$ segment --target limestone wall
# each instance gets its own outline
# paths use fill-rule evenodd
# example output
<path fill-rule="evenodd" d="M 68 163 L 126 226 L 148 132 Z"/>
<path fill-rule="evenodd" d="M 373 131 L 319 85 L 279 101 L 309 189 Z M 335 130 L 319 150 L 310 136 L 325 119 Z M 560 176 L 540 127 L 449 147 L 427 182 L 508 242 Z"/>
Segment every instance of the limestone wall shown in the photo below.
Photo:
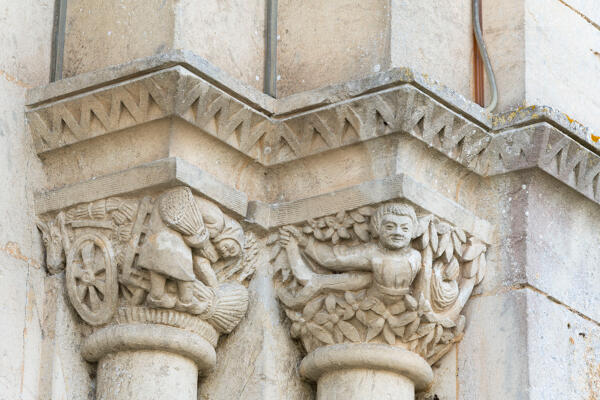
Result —
<path fill-rule="evenodd" d="M 277 23 L 277 85 L 279 97 L 367 76 L 396 67 L 411 67 L 472 100 L 474 91 L 473 64 L 474 47 L 471 18 L 471 1 L 421 1 L 371 0 L 363 2 L 338 0 L 325 2 L 309 2 L 279 1 Z M 191 51 L 248 85 L 262 90 L 265 70 L 265 4 L 264 0 L 247 2 L 226 1 L 122 2 L 111 1 L 101 3 L 78 0 L 68 2 L 64 55 L 64 77 L 175 50 Z M 483 29 L 499 88 L 499 105 L 496 111 L 501 112 L 524 106 L 545 105 L 558 109 L 574 119 L 599 131 L 600 123 L 595 116 L 599 105 L 595 99 L 597 76 L 600 70 L 598 10 L 593 1 L 483 0 Z"/>
<path fill-rule="evenodd" d="M 597 77 L 600 73 L 600 60 L 597 48 L 600 41 L 599 12 L 595 1 L 553 1 L 519 0 L 503 1 L 489 0 L 484 2 L 484 32 L 497 76 L 499 91 L 500 110 L 515 108 L 522 105 L 547 105 L 559 109 L 570 117 L 598 131 L 600 127 L 597 110 L 598 103 L 594 94 L 599 91 Z"/>
<path fill-rule="evenodd" d="M 393 1 L 337 2 L 299 7 L 293 2 L 280 2 L 279 39 L 279 95 L 282 96 L 365 76 L 394 67 L 410 67 L 451 88 L 469 99 L 473 99 L 473 42 L 471 16 L 471 1 Z M 595 116 L 600 114 L 595 94 L 598 90 L 596 77 L 600 74 L 598 8 L 593 1 L 483 0 L 483 31 L 499 88 L 498 112 L 534 105 L 547 105 L 560 110 L 571 118 L 599 131 L 600 123 Z M 490 93 L 486 83 L 485 90 L 489 98 Z"/>
<path fill-rule="evenodd" d="M 141 58 L 156 55 L 174 50 L 189 50 L 225 71 L 232 76 L 251 86 L 262 89 L 264 77 L 264 30 L 265 0 L 239 1 L 206 0 L 200 1 L 111 1 L 76 0 L 68 2 L 65 35 L 63 77 L 68 77 Z"/>
<path fill-rule="evenodd" d="M 0 55 L 0 197 L 0 291 L 2 295 L 2 316 L 0 320 L 2 335 L 0 342 L 0 400 L 77 399 L 87 398 L 91 390 L 90 366 L 85 364 L 78 351 L 78 327 L 72 311 L 65 302 L 63 276 L 47 277 L 43 262 L 43 249 L 36 223 L 33 194 L 44 186 L 40 160 L 35 155 L 31 138 L 27 133 L 24 112 L 26 89 L 49 83 L 50 74 L 50 55 L 54 6 L 54 1 L 12 1 L 4 2 L 0 12 L 0 39 L 3 43 Z"/>
<path fill-rule="evenodd" d="M 0 55 L 0 135 L 0 243 L 0 290 L 2 294 L 2 315 L 0 324 L 3 334 L 0 343 L 0 399 L 38 399 L 38 382 L 41 372 L 42 324 L 45 298 L 44 293 L 44 271 L 41 261 L 41 246 L 34 228 L 33 195 L 32 191 L 39 182 L 40 164 L 32 152 L 32 143 L 25 130 L 23 107 L 27 88 L 47 83 L 49 78 L 50 42 L 52 29 L 53 1 L 11 1 L 4 4 L 0 12 L 0 39 L 3 43 Z"/>

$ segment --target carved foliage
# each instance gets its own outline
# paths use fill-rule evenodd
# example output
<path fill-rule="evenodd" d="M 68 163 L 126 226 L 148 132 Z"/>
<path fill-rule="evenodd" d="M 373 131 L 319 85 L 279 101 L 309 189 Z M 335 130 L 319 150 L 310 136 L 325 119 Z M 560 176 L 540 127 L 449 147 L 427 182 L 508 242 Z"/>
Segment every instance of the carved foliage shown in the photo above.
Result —
<path fill-rule="evenodd" d="M 422 215 L 412 227 L 411 243 L 404 248 L 388 249 L 377 239 L 379 227 L 374 225 L 372 215 L 382 208 L 365 207 L 309 221 L 298 227 L 285 228 L 270 237 L 271 256 L 280 285 L 278 295 L 291 322 L 291 335 L 302 342 L 307 353 L 322 345 L 350 342 L 372 342 L 404 347 L 421 355 L 432 364 L 441 358 L 462 335 L 466 320 L 460 313 L 474 288 L 484 278 L 486 265 L 486 245 L 478 239 L 432 215 Z M 413 279 L 398 285 L 408 270 L 407 262 L 412 252 L 419 252 L 412 259 L 418 260 L 417 272 Z M 288 231 L 297 232 L 289 236 Z M 376 267 L 383 264 L 383 269 Z"/>

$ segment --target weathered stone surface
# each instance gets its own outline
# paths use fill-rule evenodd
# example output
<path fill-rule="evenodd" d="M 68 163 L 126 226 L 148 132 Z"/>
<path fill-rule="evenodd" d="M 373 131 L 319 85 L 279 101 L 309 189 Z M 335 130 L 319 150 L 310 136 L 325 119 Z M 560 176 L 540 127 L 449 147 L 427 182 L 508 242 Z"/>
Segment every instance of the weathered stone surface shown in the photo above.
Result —
<path fill-rule="evenodd" d="M 252 400 L 283 398 L 293 400 L 312 400 L 315 392 L 309 383 L 301 379 L 297 371 L 300 354 L 298 346 L 290 337 L 285 317 L 279 308 L 272 282 L 272 275 L 267 267 L 267 254 L 261 253 L 261 260 L 255 276 L 249 285 L 250 299 L 248 314 L 235 331 L 222 340 L 217 351 L 217 364 L 214 370 L 203 378 L 199 390 L 199 400 L 227 400 L 231 398 L 242 398 Z"/>
<path fill-rule="evenodd" d="M 527 300 L 527 310 L 528 328 L 527 337 L 529 360 L 529 399 L 557 399 L 573 398 L 594 399 L 600 397 L 600 327 L 598 323 L 582 317 L 562 304 L 557 304 L 552 298 L 532 291 L 528 291 Z"/>
<path fill-rule="evenodd" d="M 600 321 L 600 271 L 597 264 L 599 248 L 595 245 L 600 239 L 600 217 L 597 205 L 565 188 L 553 179 L 537 174 L 532 177 L 531 181 L 523 191 L 527 197 L 527 206 L 524 212 L 527 226 L 526 237 L 527 261 L 526 266 L 527 282 L 563 303 L 575 309 L 596 321 Z M 572 240 L 565 240 L 566 237 L 575 238 Z M 571 206 L 564 207 L 565 202 Z"/>
<path fill-rule="evenodd" d="M 29 0 L 21 1 L 10 0 L 4 2 L 0 15 L 0 40 L 3 44 L 3 53 L 0 59 L 0 76 L 3 81 L 7 81 L 18 86 L 28 88 L 47 84 L 50 76 L 51 42 L 54 6 L 54 2 L 49 0 Z M 16 99 L 10 96 L 6 99 Z M 19 101 L 24 97 L 18 96 Z"/>
<path fill-rule="evenodd" d="M 91 397 L 94 392 L 95 383 L 93 378 L 95 374 L 95 368 L 84 360 L 80 351 L 83 339 L 84 326 L 69 303 L 67 297 L 64 282 L 64 274 L 45 277 L 43 290 L 36 291 L 36 297 L 43 292 L 44 296 L 43 314 L 40 323 L 43 330 L 43 339 L 40 364 L 42 366 L 39 379 L 39 399 L 46 400 L 74 400 Z"/>
<path fill-rule="evenodd" d="M 524 2 L 525 8 L 525 41 L 527 50 L 525 67 L 526 73 L 526 105 L 539 104 L 547 104 L 559 109 L 570 117 L 598 131 L 600 124 L 600 119 L 598 111 L 600 104 L 593 94 L 600 90 L 600 83 L 595 79 L 580 79 L 584 76 L 589 77 L 600 75 L 600 60 L 597 54 L 600 41 L 597 16 L 589 15 L 592 20 L 596 19 L 596 27 L 564 4 L 570 2 L 553 1 L 549 3 L 542 0 L 528 0 Z M 571 74 L 573 58 L 578 60 L 577 74 Z M 548 57 L 552 57 L 553 62 L 547 63 Z M 543 84 L 553 80 L 553 85 Z M 564 51 L 556 51 L 557 47 Z"/>
<path fill-rule="evenodd" d="M 225 185 L 212 176 L 182 160 L 175 158 L 167 158 L 152 163 L 146 164 L 117 173 L 82 182 L 54 191 L 39 193 L 36 197 L 36 213 L 41 214 L 57 211 L 77 204 L 117 195 L 123 195 L 145 189 L 171 186 L 186 185 L 202 193 L 207 197 L 217 202 L 230 211 L 239 216 L 246 216 L 248 204 L 248 199 L 245 194 Z"/>
<path fill-rule="evenodd" d="M 300 225 L 286 225 L 268 240 L 272 243 L 271 258 L 275 269 L 278 297 L 291 323 L 291 336 L 299 340 L 307 354 L 300 365 L 300 374 L 317 383 L 317 399 L 346 398 L 352 399 L 388 397 L 395 391 L 403 399 L 414 399 L 414 389 L 423 390 L 430 386 L 433 374 L 430 367 L 442 358 L 464 334 L 465 318 L 461 313 L 475 286 L 483 280 L 486 269 L 486 244 L 479 239 L 431 214 L 417 215 L 414 208 L 407 203 L 389 202 L 374 206 L 365 206 L 352 210 L 338 209 L 337 214 L 309 220 Z"/>
<path fill-rule="evenodd" d="M 65 288 L 70 304 L 85 323 L 88 331 L 81 348 L 82 355 L 87 361 L 99 363 L 96 397 L 143 399 L 154 393 L 161 398 L 195 398 L 198 371 L 205 373 L 214 367 L 216 360 L 215 349 L 220 334 L 231 332 L 245 315 L 248 305 L 247 288 L 241 284 L 253 275 L 259 255 L 258 243 L 251 233 L 245 234 L 239 223 L 223 213 L 217 205 L 205 199 L 194 196 L 188 186 L 177 186 L 151 196 L 122 198 L 111 197 L 62 209 L 54 215 L 47 215 L 37 221 L 46 248 L 46 265 L 49 272 L 55 274 L 65 270 Z M 170 386 L 182 386 L 180 394 Z M 148 386 L 147 381 L 152 381 L 155 386 Z"/>
<path fill-rule="evenodd" d="M 569 0 L 565 1 L 565 5 L 571 8 L 575 13 L 579 13 L 582 18 L 587 18 L 587 21 L 591 24 L 598 23 L 598 20 L 600 20 L 600 6 L 598 3 L 581 0 Z"/>
<path fill-rule="evenodd" d="M 527 399 L 530 379 L 528 365 L 530 363 L 527 338 L 528 327 L 527 318 L 527 294 L 523 289 L 493 296 L 474 297 L 466 308 L 466 314 L 470 322 L 462 342 L 458 343 L 458 398 L 468 400 L 490 400 L 499 398 L 516 399 Z M 478 318 L 470 317 L 477 314 Z"/>
<path fill-rule="evenodd" d="M 22 392 L 21 382 L 25 360 L 23 350 L 27 338 L 23 336 L 25 325 L 25 317 L 24 313 L 27 303 L 27 266 L 25 262 L 12 259 L 4 253 L 0 253 L 0 258 L 2 262 L 2 273 L 0 281 L 2 292 L 6 294 L 6 299 L 3 303 L 6 327 L 0 351 L 1 356 L 0 360 L 2 373 L 0 381 L 0 399 L 8 400 L 20 397 Z M 27 389 L 34 391 L 35 387 Z M 32 336 L 32 340 L 37 339 Z"/>
<path fill-rule="evenodd" d="M 450 3 L 442 0 L 424 2 L 417 0 L 391 1 L 390 43 L 391 67 L 408 67 L 421 72 L 429 78 L 443 83 L 468 99 L 472 99 L 473 89 L 473 82 L 472 63 L 474 42 L 472 37 L 471 6 L 471 0 L 461 0 Z M 444 29 L 423 29 L 423 26 L 436 26 Z"/>
<path fill-rule="evenodd" d="M 576 120 L 599 131 L 598 111 L 598 104 L 593 94 L 598 91 L 597 80 L 589 77 L 597 76 L 600 70 L 600 60 L 597 55 L 600 32 L 598 28 L 598 11 L 595 2 L 564 0 L 546 2 L 542 0 L 513 0 L 505 1 L 491 0 L 483 3 L 483 31 L 498 84 L 499 92 L 499 112 L 505 112 L 520 106 L 545 105 L 560 109 L 571 121 Z M 574 75 L 572 60 L 577 60 L 578 68 Z M 548 85 L 549 80 L 555 83 Z"/>
<path fill-rule="evenodd" d="M 29 36 L 20 34 L 25 27 L 21 6 L 26 3 L 11 2 L 4 5 L 0 14 L 0 35 L 5 43 L 0 58 L 0 138 L 0 251 L 0 289 L 2 293 L 2 316 L 0 324 L 4 337 L 0 344 L 0 399 L 7 400 L 18 398 L 37 399 L 39 394 L 38 380 L 42 372 L 40 358 L 44 309 L 42 257 L 37 234 L 31 225 L 35 217 L 32 193 L 38 182 L 40 167 L 39 161 L 32 153 L 32 142 L 23 134 L 25 130 L 23 114 L 25 87 L 47 82 L 48 64 L 42 64 L 38 58 L 48 54 L 49 49 L 37 42 L 51 25 L 41 22 L 52 10 L 43 7 L 44 3 L 29 15 L 32 22 L 39 21 L 39 26 L 32 27 Z M 17 53 L 17 47 L 23 51 Z"/>
<path fill-rule="evenodd" d="M 458 346 L 459 399 L 494 399 L 499 397 L 519 399 L 523 398 L 534 399 L 593 398 L 600 393 L 597 379 L 599 331 L 597 323 L 584 318 L 562 304 L 558 304 L 546 295 L 528 288 L 493 295 L 474 298 L 467 308 L 467 314 L 476 313 L 483 316 L 469 325 L 463 341 Z M 514 352 L 520 356 L 514 357 Z"/>
<path fill-rule="evenodd" d="M 593 199 L 597 197 L 592 184 L 598 171 L 595 167 L 598 156 L 567 136 L 593 143 L 591 132 L 582 129 L 562 131 L 541 121 L 560 124 L 562 119 L 552 112 L 529 118 L 523 116 L 506 118 L 521 125 L 525 119 L 532 125 L 510 130 L 505 120 L 496 124 L 501 131 L 493 134 L 487 127 L 471 121 L 470 116 L 455 113 L 441 103 L 446 101 L 445 97 L 433 98 L 409 84 L 367 95 L 347 102 L 280 120 L 271 118 L 232 97 L 181 67 L 176 67 L 104 89 L 102 96 L 94 93 L 74 100 L 51 103 L 33 108 L 28 114 L 28 120 L 39 152 L 45 154 L 73 143 L 83 142 L 90 138 L 164 117 L 177 116 L 264 165 L 277 165 L 353 144 L 397 133 L 408 133 L 479 174 L 486 176 L 537 166 Z M 136 90 L 140 97 L 138 103 L 127 90 Z M 570 173 L 577 166 L 578 174 L 573 177 Z"/>
<path fill-rule="evenodd" d="M 165 53 L 171 50 L 182 49 L 194 52 L 248 85 L 261 88 L 263 80 L 264 44 L 264 1 L 174 1 L 133 1 L 127 2 L 109 1 L 101 4 L 85 0 L 76 0 L 68 3 L 64 54 L 64 78 L 141 58 Z"/>
<path fill-rule="evenodd" d="M 525 14 L 524 0 L 489 0 L 482 4 L 482 29 L 486 45 L 493 68 L 498 87 L 498 103 L 497 112 L 501 112 L 513 110 L 523 106 L 526 96 L 526 71 L 524 67 L 526 58 L 526 46 L 522 45 L 525 41 L 524 12 Z M 486 105 L 490 102 L 491 92 L 486 78 L 484 91 L 486 96 Z"/>
<path fill-rule="evenodd" d="M 376 0 L 363 4 L 348 0 L 335 0 L 324 2 L 316 0 L 304 1 L 300 8 L 295 1 L 283 0 L 278 2 L 278 29 L 277 52 L 278 73 L 277 92 L 278 97 L 283 97 L 300 92 L 358 78 L 388 69 L 390 64 L 389 48 L 390 34 L 390 2 L 386 0 Z M 340 28 L 352 26 L 350 30 Z"/>
<path fill-rule="evenodd" d="M 284 398 L 298 400 L 338 396 L 381 397 L 395 385 L 411 399 L 415 391 L 397 374 L 366 372 L 365 365 L 389 368 L 390 364 L 356 347 L 340 360 L 359 369 L 334 370 L 327 359 L 319 377 L 300 367 L 304 353 L 288 332 L 308 337 L 296 312 L 290 321 L 275 299 L 281 286 L 263 247 L 297 228 L 321 232 L 323 246 L 339 249 L 352 235 L 371 235 L 358 209 L 390 201 L 409 201 L 421 216 L 433 214 L 438 221 L 428 226 L 423 259 L 436 236 L 434 283 L 423 286 L 436 293 L 428 305 L 440 309 L 453 300 L 456 270 L 463 278 L 458 287 L 482 274 L 466 253 L 458 232 L 485 249 L 486 278 L 472 290 L 464 339 L 439 361 L 435 348 L 425 354 L 433 365 L 435 381 L 418 399 L 594 398 L 600 395 L 598 385 L 598 218 L 600 168 L 596 135 L 574 119 L 593 125 L 595 76 L 597 15 L 594 5 L 576 0 L 484 2 L 484 31 L 498 76 L 502 112 L 490 116 L 469 101 L 471 73 L 470 1 L 424 6 L 420 1 L 373 2 L 367 12 L 344 0 L 299 7 L 280 2 L 288 28 L 280 23 L 280 73 L 287 72 L 281 89 L 343 81 L 354 75 L 358 79 L 275 99 L 261 93 L 264 2 L 215 1 L 109 2 L 105 6 L 70 0 L 66 66 L 70 73 L 106 66 L 29 92 L 25 108 L 23 87 L 46 82 L 50 42 L 39 39 L 50 34 L 52 5 L 46 2 L 8 3 L 0 17 L 5 45 L 0 61 L 0 201 L 0 286 L 7 296 L 0 348 L 0 399 L 79 399 L 102 397 L 196 396 L 196 368 L 203 369 L 197 397 L 204 400 Z M 170 243 L 167 250 L 149 244 L 138 258 L 140 277 L 122 265 L 136 254 L 120 250 L 129 246 L 130 205 L 147 197 L 158 202 L 160 195 L 180 185 L 189 186 L 198 200 L 208 200 L 230 219 L 227 234 L 243 242 L 250 263 L 219 264 L 218 273 L 227 276 L 230 267 L 243 274 L 258 269 L 246 292 L 239 284 L 227 299 L 219 284 L 202 292 L 204 302 L 187 302 L 189 265 L 196 266 L 206 283 L 214 282 L 205 264 L 188 255 L 204 242 L 202 232 L 172 232 L 158 227 L 179 222 L 178 213 L 156 214 L 143 231 L 150 243 Z M 414 316 L 384 304 L 364 304 L 365 324 L 342 318 L 360 294 L 346 289 L 343 296 L 323 298 L 310 329 L 325 342 L 350 341 L 363 334 L 383 346 L 405 344 L 399 320 Z M 386 266 L 366 251 L 360 238 L 357 255 L 372 259 L 378 273 L 359 271 L 327 273 L 322 255 L 293 258 L 308 263 L 328 279 L 344 278 L 346 273 L 371 274 L 374 289 L 397 293 L 407 288 L 382 272 Z M 103 292 L 99 310 L 92 295 L 77 297 L 83 281 L 108 278 L 112 267 L 118 282 Z M 442 343 L 429 330 L 427 303 L 416 300 L 419 326 L 411 343 Z M 170 261 L 183 269 L 176 279 L 149 278 L 145 267 L 160 269 Z M 37 143 L 36 151 L 24 124 L 24 110 Z M 148 303 L 136 304 L 147 291 L 157 292 Z M 288 46 L 292 38 L 303 45 L 295 55 Z M 18 5 L 27 21 L 14 26 Z M 147 57 L 109 67 L 118 58 Z M 42 216 L 40 237 L 35 228 L 35 215 Z M 414 63 L 424 75 L 399 66 Z M 229 72 L 218 69 L 192 52 L 202 55 Z M 46 277 L 64 267 L 70 265 L 68 273 Z M 231 242 L 220 252 L 236 251 Z M 219 332 L 230 333 L 218 344 Z M 568 70 L 577 61 L 578 74 Z M 222 306 L 233 312 L 225 319 Z"/>
<path fill-rule="evenodd" d="M 143 351 L 129 352 L 125 351 L 108 354 L 100 361 L 98 370 L 96 400 L 139 400 L 151 398 L 156 398 L 168 400 L 197 400 L 197 367 L 192 361 L 182 356 L 161 352 Z"/>
<path fill-rule="evenodd" d="M 439 399 L 457 400 L 458 379 L 457 381 L 458 374 L 457 361 L 457 348 L 455 347 L 444 357 L 436 364 L 432 367 L 435 378 L 431 386 L 425 391 L 417 393 L 417 399 L 422 400 L 430 400 L 438 396 Z"/>
<path fill-rule="evenodd" d="M 334 370 L 323 375 L 319 380 L 316 398 L 317 400 L 338 399 L 347 399 L 351 400 L 385 398 L 409 399 L 414 398 L 414 386 L 410 380 L 394 373 L 385 371 L 362 369 L 343 369 L 341 370 Z"/>

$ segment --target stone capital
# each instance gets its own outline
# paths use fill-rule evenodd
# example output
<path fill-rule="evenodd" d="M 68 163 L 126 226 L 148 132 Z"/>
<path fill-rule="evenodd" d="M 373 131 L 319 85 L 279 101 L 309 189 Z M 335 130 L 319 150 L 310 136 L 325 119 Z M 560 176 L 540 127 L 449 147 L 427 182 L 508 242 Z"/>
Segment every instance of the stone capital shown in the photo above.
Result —
<path fill-rule="evenodd" d="M 100 375 L 107 378 L 98 382 L 97 398 L 147 399 L 152 387 L 164 391 L 158 386 L 178 384 L 188 387 L 196 387 L 194 375 L 208 373 L 215 365 L 217 344 L 220 335 L 230 333 L 245 315 L 248 305 L 248 295 L 245 283 L 252 275 L 256 266 L 257 242 L 252 234 L 244 231 L 241 225 L 214 203 L 193 193 L 188 186 L 178 186 L 148 195 L 105 198 L 79 204 L 42 216 L 38 222 L 46 249 L 46 264 L 52 273 L 65 272 L 66 289 L 70 303 L 89 328 L 82 346 L 82 355 L 89 362 L 99 362 Z M 158 364 L 180 363 L 182 374 L 174 371 L 166 381 L 143 368 L 132 370 L 128 367 L 142 360 Z M 116 384 L 127 388 L 128 397 L 118 397 Z M 118 368 L 130 370 L 129 378 L 117 374 Z M 195 398 L 195 389 L 185 399 Z M 176 390 L 172 396 L 160 399 L 178 398 Z M 190 375 L 184 371 L 197 371 Z"/>
<path fill-rule="evenodd" d="M 403 399 L 413 399 L 415 389 L 424 390 L 433 380 L 432 365 L 439 361 L 463 336 L 467 319 L 460 313 L 476 287 L 485 277 L 487 244 L 480 238 L 430 213 L 423 213 L 414 205 L 396 200 L 338 212 L 280 228 L 270 239 L 279 299 L 291 323 L 291 335 L 300 341 L 307 354 L 300 367 L 301 375 L 318 383 L 317 399 L 326 399 L 342 395 L 348 399 L 379 398 L 396 393 Z"/>

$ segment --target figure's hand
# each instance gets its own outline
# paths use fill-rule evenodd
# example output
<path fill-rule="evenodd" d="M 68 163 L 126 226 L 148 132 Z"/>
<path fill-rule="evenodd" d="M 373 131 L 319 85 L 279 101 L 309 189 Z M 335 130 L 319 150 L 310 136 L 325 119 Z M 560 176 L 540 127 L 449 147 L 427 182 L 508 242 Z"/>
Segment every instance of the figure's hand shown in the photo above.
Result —
<path fill-rule="evenodd" d="M 297 242 L 300 247 L 306 247 L 308 244 L 308 239 L 299 229 L 294 226 L 286 226 L 280 229 L 280 243 L 283 247 L 287 247 L 293 241 Z"/>
<path fill-rule="evenodd" d="M 218 286 L 218 280 L 216 275 L 210 263 L 206 258 L 198 256 L 193 256 L 193 262 L 194 272 L 197 279 L 198 279 L 207 286 L 214 288 Z"/>
<path fill-rule="evenodd" d="M 200 252 L 203 256 L 209 260 L 214 263 L 215 262 L 219 259 L 219 255 L 216 249 L 209 239 L 206 239 L 202 244 L 200 251 Z"/>

